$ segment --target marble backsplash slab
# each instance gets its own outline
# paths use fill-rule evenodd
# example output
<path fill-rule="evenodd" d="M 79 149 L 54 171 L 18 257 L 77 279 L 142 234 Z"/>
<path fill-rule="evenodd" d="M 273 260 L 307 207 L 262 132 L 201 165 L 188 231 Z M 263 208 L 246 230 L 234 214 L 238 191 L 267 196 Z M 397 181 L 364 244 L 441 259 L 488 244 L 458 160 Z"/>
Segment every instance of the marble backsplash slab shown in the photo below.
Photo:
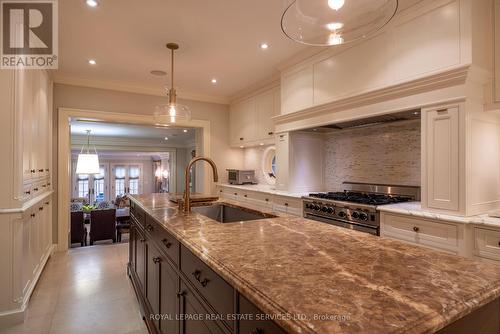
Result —
<path fill-rule="evenodd" d="M 349 129 L 330 134 L 326 137 L 324 149 L 325 173 L 325 189 L 332 191 L 343 191 L 342 182 L 346 181 L 357 182 L 390 184 L 420 186 L 421 180 L 420 168 L 421 144 L 420 120 L 397 123 L 391 123 L 356 129 Z"/>

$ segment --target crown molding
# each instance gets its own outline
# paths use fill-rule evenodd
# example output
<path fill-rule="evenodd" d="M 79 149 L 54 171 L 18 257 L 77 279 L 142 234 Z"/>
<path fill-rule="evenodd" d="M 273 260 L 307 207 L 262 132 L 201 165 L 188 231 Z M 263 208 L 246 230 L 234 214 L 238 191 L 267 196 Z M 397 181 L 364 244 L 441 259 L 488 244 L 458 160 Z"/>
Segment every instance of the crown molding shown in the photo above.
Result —
<path fill-rule="evenodd" d="M 165 90 L 162 88 L 137 84 L 124 83 L 120 82 L 92 80 L 54 74 L 53 77 L 53 83 L 91 88 L 103 89 L 131 93 L 165 97 Z M 178 97 L 179 99 L 196 101 L 228 105 L 230 102 L 230 98 L 185 92 L 178 92 Z"/>

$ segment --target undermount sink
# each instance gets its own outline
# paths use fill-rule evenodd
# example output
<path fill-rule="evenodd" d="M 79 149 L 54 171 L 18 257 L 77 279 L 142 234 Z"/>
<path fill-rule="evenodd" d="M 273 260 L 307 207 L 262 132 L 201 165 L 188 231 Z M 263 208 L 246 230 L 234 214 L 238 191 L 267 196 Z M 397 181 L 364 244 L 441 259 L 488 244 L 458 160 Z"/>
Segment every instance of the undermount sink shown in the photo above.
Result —
<path fill-rule="evenodd" d="M 193 207 L 192 211 L 219 222 L 222 223 L 229 223 L 247 221 L 263 219 L 268 218 L 276 218 L 276 216 L 245 208 L 220 203 L 206 206 Z"/>

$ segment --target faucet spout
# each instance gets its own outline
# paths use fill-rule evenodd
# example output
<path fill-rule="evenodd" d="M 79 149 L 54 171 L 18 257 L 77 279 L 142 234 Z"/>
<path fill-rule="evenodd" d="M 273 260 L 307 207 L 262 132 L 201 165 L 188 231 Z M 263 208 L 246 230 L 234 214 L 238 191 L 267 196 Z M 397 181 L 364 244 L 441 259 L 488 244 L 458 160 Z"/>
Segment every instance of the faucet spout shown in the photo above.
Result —
<path fill-rule="evenodd" d="M 192 167 L 196 162 L 200 161 L 204 161 L 208 162 L 211 167 L 213 172 L 213 178 L 214 182 L 218 182 L 218 174 L 217 167 L 215 163 L 212 159 L 203 157 L 194 157 L 188 164 L 185 170 L 185 181 L 184 204 L 184 212 L 188 213 L 191 212 L 190 193 L 190 171 Z"/>

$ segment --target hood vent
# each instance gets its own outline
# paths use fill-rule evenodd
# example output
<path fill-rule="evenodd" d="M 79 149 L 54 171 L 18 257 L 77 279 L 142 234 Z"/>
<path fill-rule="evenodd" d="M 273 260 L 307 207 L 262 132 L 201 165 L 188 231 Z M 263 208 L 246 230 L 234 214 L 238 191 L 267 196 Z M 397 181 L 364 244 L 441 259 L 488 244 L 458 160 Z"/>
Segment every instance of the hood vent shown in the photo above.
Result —
<path fill-rule="evenodd" d="M 323 126 L 319 128 L 313 129 L 314 131 L 323 130 L 320 132 L 325 132 L 329 130 L 339 130 L 355 128 L 359 128 L 378 125 L 382 124 L 398 122 L 403 121 L 415 120 L 420 119 L 421 112 L 419 108 L 415 110 L 411 110 L 390 114 L 381 115 L 349 121 L 334 123 L 329 125 Z"/>

